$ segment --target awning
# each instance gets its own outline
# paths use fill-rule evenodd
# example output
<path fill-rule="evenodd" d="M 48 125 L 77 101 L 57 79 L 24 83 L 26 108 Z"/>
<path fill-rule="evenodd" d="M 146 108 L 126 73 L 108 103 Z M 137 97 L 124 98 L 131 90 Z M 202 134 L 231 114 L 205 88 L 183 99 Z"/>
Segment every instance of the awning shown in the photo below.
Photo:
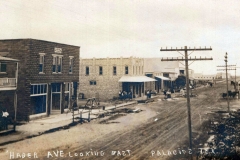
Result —
<path fill-rule="evenodd" d="M 19 60 L 5 57 L 0 56 L 0 62 L 18 62 Z"/>
<path fill-rule="evenodd" d="M 171 80 L 169 78 L 161 76 L 154 76 L 163 80 Z"/>
<path fill-rule="evenodd" d="M 174 81 L 178 78 L 175 77 L 171 77 L 171 81 Z"/>
<path fill-rule="evenodd" d="M 146 82 L 157 81 L 155 79 L 145 76 L 122 76 L 119 81 L 120 82 Z"/>

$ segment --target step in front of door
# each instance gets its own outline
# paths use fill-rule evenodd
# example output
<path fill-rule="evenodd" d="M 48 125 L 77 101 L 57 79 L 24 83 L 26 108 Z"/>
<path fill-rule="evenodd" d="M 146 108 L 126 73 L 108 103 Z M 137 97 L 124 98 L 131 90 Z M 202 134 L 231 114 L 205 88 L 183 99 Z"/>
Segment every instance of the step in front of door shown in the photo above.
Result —
<path fill-rule="evenodd" d="M 61 114 L 61 111 L 59 110 L 52 110 L 51 113 L 51 115 L 60 114 Z"/>

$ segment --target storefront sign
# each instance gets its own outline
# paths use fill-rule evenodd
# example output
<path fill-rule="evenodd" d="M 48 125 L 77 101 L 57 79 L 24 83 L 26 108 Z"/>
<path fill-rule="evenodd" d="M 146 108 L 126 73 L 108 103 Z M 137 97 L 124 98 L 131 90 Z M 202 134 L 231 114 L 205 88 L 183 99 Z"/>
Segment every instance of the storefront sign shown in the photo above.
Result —
<path fill-rule="evenodd" d="M 62 53 L 62 48 L 54 48 L 54 52 L 57 53 Z"/>

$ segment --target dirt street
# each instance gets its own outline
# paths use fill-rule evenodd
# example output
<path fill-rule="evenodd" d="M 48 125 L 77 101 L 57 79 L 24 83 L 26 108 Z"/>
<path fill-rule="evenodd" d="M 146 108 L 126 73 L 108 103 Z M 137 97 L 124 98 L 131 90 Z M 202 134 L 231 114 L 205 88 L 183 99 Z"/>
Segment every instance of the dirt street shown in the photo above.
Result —
<path fill-rule="evenodd" d="M 166 159 L 170 158 L 177 159 L 181 158 L 188 159 L 188 157 L 193 151 L 188 150 L 188 135 L 186 98 L 178 98 L 180 99 L 169 101 L 160 101 L 156 99 L 155 101 L 147 104 L 140 104 L 130 107 L 144 110 L 138 113 L 122 113 L 116 114 L 111 117 L 100 118 L 89 123 L 80 124 L 67 130 L 63 130 L 18 142 L 0 147 L 0 159 L 5 159 L 16 158 L 18 153 L 22 155 L 29 153 L 33 156 L 29 159 L 39 158 L 38 159 L 103 159 L 111 160 L 116 159 L 129 159 L 133 160 L 138 159 Z M 208 87 L 200 88 L 194 91 L 199 96 L 191 98 L 192 127 L 193 135 L 193 139 L 199 138 L 201 134 L 201 126 L 207 119 L 207 113 L 213 110 L 227 110 L 227 105 L 226 101 L 220 98 L 220 93 L 225 92 L 225 83 L 220 83 L 213 87 Z M 237 106 L 238 100 L 234 99 L 229 103 L 233 106 Z M 171 157 L 167 154 L 171 153 Z M 36 155 L 34 156 L 34 151 Z"/>

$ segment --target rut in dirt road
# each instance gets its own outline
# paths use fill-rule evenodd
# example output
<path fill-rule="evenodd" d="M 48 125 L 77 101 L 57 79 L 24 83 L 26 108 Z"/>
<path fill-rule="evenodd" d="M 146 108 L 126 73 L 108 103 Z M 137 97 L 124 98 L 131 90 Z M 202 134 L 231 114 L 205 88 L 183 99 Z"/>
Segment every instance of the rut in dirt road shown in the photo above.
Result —
<path fill-rule="evenodd" d="M 147 123 L 142 125 L 135 129 L 127 132 L 121 133 L 113 133 L 107 136 L 100 141 L 92 141 L 91 146 L 93 150 L 95 149 L 101 151 L 105 151 L 109 153 L 104 156 L 104 159 L 154 159 L 151 156 L 151 150 L 164 150 L 177 149 L 180 143 L 187 139 L 188 135 L 187 128 L 186 100 L 182 101 L 162 102 L 158 103 L 159 108 L 155 108 L 156 112 L 160 112 L 157 116 L 152 119 Z M 205 110 L 210 106 L 214 106 L 217 102 L 218 94 L 221 89 L 216 88 L 198 89 L 198 92 L 201 98 L 191 98 L 191 106 L 193 123 L 192 124 L 196 127 L 199 121 L 198 114 Z M 131 150 L 131 156 L 111 156 L 110 152 L 119 150 Z M 87 145 L 82 145 L 72 150 L 76 151 L 80 151 L 90 147 Z M 150 108 L 154 104 L 150 103 L 152 104 L 148 104 Z M 89 159 L 97 159 L 97 157 L 92 157 Z M 155 122 L 154 120 L 155 118 L 159 119 Z M 215 99 L 211 99 L 214 95 Z"/>

